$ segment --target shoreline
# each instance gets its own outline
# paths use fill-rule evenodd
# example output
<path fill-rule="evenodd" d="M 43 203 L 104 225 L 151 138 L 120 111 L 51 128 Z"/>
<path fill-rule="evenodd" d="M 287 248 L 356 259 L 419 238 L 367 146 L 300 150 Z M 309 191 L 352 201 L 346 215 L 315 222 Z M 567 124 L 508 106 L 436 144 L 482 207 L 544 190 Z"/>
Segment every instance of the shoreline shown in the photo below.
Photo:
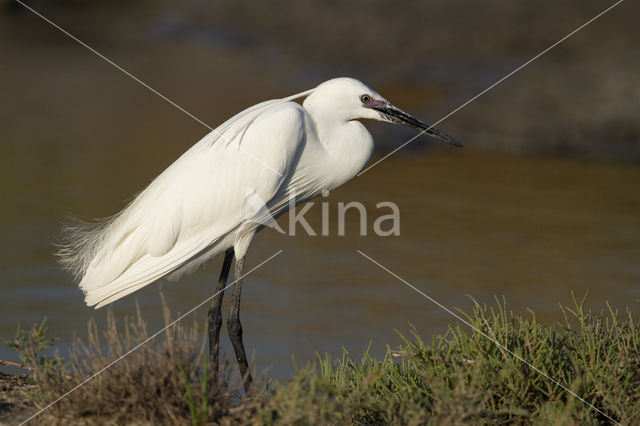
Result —
<path fill-rule="evenodd" d="M 28 416 L 31 411 L 35 409 L 35 406 L 24 393 L 38 388 L 27 373 L 17 374 L 6 374 L 0 371 L 0 426 L 16 424 Z"/>

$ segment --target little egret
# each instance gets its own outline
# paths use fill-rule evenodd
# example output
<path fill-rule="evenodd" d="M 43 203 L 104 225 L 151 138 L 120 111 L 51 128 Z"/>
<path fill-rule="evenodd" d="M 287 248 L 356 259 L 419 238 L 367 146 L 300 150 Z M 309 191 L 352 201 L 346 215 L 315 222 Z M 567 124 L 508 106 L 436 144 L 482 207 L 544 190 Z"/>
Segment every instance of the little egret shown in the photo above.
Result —
<path fill-rule="evenodd" d="M 215 376 L 219 367 L 218 348 L 220 329 L 222 323 L 221 304 L 232 262 L 235 256 L 235 282 L 227 325 L 245 389 L 249 393 L 252 381 L 242 340 L 242 329 L 239 316 L 244 259 L 253 237 L 269 220 L 288 211 L 291 205 L 297 205 L 343 185 L 363 169 L 373 152 L 373 139 L 359 119 L 371 119 L 409 126 L 445 142 L 460 147 L 456 140 L 400 110 L 362 82 L 351 78 L 337 78 L 322 83 L 314 89 L 285 98 L 263 102 L 240 112 L 195 144 L 162 173 L 121 212 L 102 222 L 89 224 L 80 222 L 66 228 L 59 253 L 62 264 L 73 273 L 84 293 L 87 305 L 98 308 L 121 298 L 165 276 L 171 279 L 193 270 L 216 255 L 224 253 L 223 264 L 208 320 L 210 370 Z M 264 203 L 263 209 L 255 206 L 255 196 Z M 306 97 L 302 105 L 293 101 Z"/>

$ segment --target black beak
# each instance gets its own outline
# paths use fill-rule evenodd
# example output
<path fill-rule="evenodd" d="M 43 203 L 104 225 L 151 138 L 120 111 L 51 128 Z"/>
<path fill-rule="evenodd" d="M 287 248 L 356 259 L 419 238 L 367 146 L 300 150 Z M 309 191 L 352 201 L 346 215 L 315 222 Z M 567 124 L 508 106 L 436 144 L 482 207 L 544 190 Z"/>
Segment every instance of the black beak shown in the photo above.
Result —
<path fill-rule="evenodd" d="M 403 111 L 390 104 L 386 104 L 379 106 L 373 106 L 370 108 L 377 110 L 382 114 L 384 119 L 390 122 L 414 128 L 420 130 L 428 135 L 457 147 L 464 147 L 461 143 L 443 132 L 422 122 Z"/>

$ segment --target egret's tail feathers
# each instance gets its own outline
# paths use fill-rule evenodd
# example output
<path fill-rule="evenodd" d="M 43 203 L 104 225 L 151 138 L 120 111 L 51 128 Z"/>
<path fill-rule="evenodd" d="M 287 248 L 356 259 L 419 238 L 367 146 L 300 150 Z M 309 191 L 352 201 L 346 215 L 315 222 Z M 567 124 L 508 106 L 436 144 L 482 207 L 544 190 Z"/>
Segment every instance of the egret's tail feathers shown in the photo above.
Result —
<path fill-rule="evenodd" d="M 85 295 L 85 301 L 88 306 L 93 306 L 97 309 L 138 290 L 155 281 L 171 271 L 177 267 L 172 265 L 157 265 L 157 258 L 151 258 L 156 260 L 156 267 L 147 272 L 136 279 L 128 278 L 129 273 L 124 273 L 122 276 L 106 285 L 99 287 L 86 286 L 84 280 L 80 282 L 80 287 L 83 291 Z"/>
<path fill-rule="evenodd" d="M 96 223 L 86 223 L 75 219 L 68 221 L 60 238 L 57 254 L 61 265 L 72 272 L 84 294 L 86 304 L 98 308 L 123 297 L 171 273 L 205 253 L 213 257 L 216 253 L 212 248 L 220 234 L 216 228 L 181 241 L 171 238 L 172 243 L 163 250 L 149 250 L 148 243 L 155 228 L 148 224 L 140 226 L 128 208 L 116 216 Z"/>
<path fill-rule="evenodd" d="M 194 256 L 198 255 L 208 247 L 209 243 L 206 238 L 199 238 L 198 241 L 187 241 L 177 245 L 169 252 L 161 256 L 154 256 L 147 254 L 140 258 L 115 279 L 106 283 L 98 277 L 101 271 L 89 268 L 79 285 L 85 294 L 85 302 L 90 306 L 96 305 L 96 309 L 121 298 L 149 284 L 174 271 Z"/>
<path fill-rule="evenodd" d="M 65 221 L 59 240 L 56 244 L 57 250 L 55 254 L 63 268 L 70 271 L 76 281 L 80 281 L 84 275 L 90 264 L 97 254 L 102 246 L 106 238 L 109 225 L 116 219 L 116 215 L 114 217 L 103 219 L 93 223 L 89 223 L 70 217 Z"/>
<path fill-rule="evenodd" d="M 125 217 L 126 209 L 117 215 L 91 223 L 84 222 L 74 218 L 67 219 L 58 242 L 56 255 L 61 265 L 72 273 L 75 281 L 78 282 L 85 295 L 85 300 L 90 306 L 89 299 L 91 294 L 109 287 L 111 282 L 116 282 L 127 268 L 139 259 L 140 247 L 146 242 L 144 232 L 136 232 L 138 228 L 134 227 L 125 232 L 117 226 Z"/>

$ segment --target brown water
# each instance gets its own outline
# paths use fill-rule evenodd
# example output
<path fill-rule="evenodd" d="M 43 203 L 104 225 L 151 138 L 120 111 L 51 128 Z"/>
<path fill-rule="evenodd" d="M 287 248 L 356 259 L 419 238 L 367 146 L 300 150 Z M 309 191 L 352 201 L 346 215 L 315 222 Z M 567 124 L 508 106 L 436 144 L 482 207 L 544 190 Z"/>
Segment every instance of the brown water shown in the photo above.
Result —
<path fill-rule="evenodd" d="M 561 318 L 557 303 L 569 303 L 571 290 L 580 296 L 588 292 L 591 306 L 599 310 L 607 299 L 616 308 L 628 307 L 640 314 L 640 167 L 544 158 L 528 158 L 480 153 L 472 134 L 456 134 L 466 149 L 404 150 L 332 194 L 327 200 L 318 200 L 307 216 L 315 229 L 321 229 L 321 202 L 330 202 L 330 236 L 309 237 L 300 228 L 295 238 L 266 230 L 257 237 L 248 256 L 248 269 L 282 248 L 284 252 L 245 279 L 242 312 L 246 346 L 254 354 L 258 369 L 271 367 L 273 376 L 286 376 L 292 370 L 291 354 L 304 363 L 317 352 L 339 354 L 342 346 L 359 355 L 372 340 L 374 353 L 383 353 L 385 344 L 396 345 L 401 342 L 394 330 L 406 331 L 410 322 L 427 338 L 456 321 L 448 314 L 360 255 L 359 249 L 448 307 L 470 308 L 468 296 L 491 303 L 493 295 L 504 295 L 513 311 L 535 310 L 539 319 L 549 322 Z M 51 243 L 66 212 L 85 219 L 111 215 L 205 133 L 204 128 L 78 46 L 24 14 L 1 18 L 1 30 L 19 35 L 0 38 L 2 61 L 0 72 L 0 188 L 3 202 L 0 211 L 0 337 L 11 337 L 18 323 L 29 324 L 48 316 L 51 334 L 62 338 L 61 345 L 68 346 L 74 333 L 83 335 L 89 317 L 104 325 L 106 312 L 89 309 L 68 275 L 56 268 Z M 115 43 L 89 37 L 104 53 L 212 125 L 261 100 L 309 88 L 298 80 L 309 68 L 282 61 L 269 69 L 255 66 L 264 60 L 243 49 L 172 43 L 128 44 L 124 35 Z M 369 232 L 376 217 L 387 212 L 376 210 L 376 202 L 394 201 L 401 210 L 400 237 L 358 236 L 358 216 L 350 213 L 346 236 L 337 236 L 337 202 L 361 201 L 367 206 Z M 211 295 L 220 265 L 218 260 L 176 283 L 162 285 L 172 312 L 185 312 Z M 446 114 L 447 89 L 415 82 L 380 90 L 393 101 L 414 111 L 429 110 L 426 119 Z M 156 284 L 112 305 L 117 318 L 133 313 L 136 297 L 152 331 L 163 326 Z M 373 127 L 381 146 L 396 146 L 414 134 Z M 108 34 L 110 21 L 94 28 L 96 34 Z M 205 320 L 204 307 L 185 320 Z M 457 122 L 454 116 L 439 126 L 446 131 Z M 61 14 L 55 16 L 72 29 L 74 21 Z M 0 358 L 16 359 L 6 348 L 1 348 Z M 432 143 L 420 138 L 411 145 L 417 147 Z M 479 102 L 461 113 L 483 107 Z M 492 96 L 505 96 L 506 87 Z M 83 20 L 80 29 L 94 24 Z"/>
<path fill-rule="evenodd" d="M 549 321 L 561 318 L 558 303 L 569 303 L 571 290 L 582 296 L 588 290 L 591 307 L 602 308 L 606 299 L 616 308 L 630 307 L 638 314 L 640 293 L 640 168 L 468 153 L 456 149 L 443 152 L 422 152 L 394 156 L 324 199 L 318 200 L 306 216 L 314 229 L 321 230 L 321 203 L 330 203 L 330 235 L 310 237 L 299 227 L 294 238 L 265 229 L 256 239 L 248 258 L 249 268 L 281 249 L 285 251 L 245 280 L 242 309 L 246 343 L 259 368 L 272 367 L 272 374 L 283 376 L 291 370 L 291 354 L 304 361 L 313 358 L 315 351 L 338 354 L 342 346 L 358 354 L 372 341 L 375 353 L 382 353 L 386 344 L 397 345 L 400 341 L 394 330 L 406 331 L 411 322 L 427 337 L 455 322 L 451 316 L 357 253 L 359 249 L 448 307 L 470 308 L 469 296 L 491 303 L 493 295 L 504 295 L 514 311 L 524 313 L 526 307 L 535 310 L 539 319 Z M 39 169 L 40 180 L 25 184 L 30 192 L 11 191 L 7 205 L 14 208 L 3 209 L 2 288 L 0 335 L 9 337 L 18 322 L 30 323 L 47 315 L 52 332 L 68 343 L 74 331 L 82 335 L 87 319 L 94 316 L 103 324 L 107 312 L 85 308 L 81 295 L 64 272 L 57 270 L 51 254 L 50 237 L 60 219 L 57 207 L 70 197 L 62 187 L 54 189 L 47 183 L 56 178 Z M 359 217 L 353 212 L 347 215 L 346 236 L 337 236 L 337 202 L 362 201 L 369 212 L 368 230 L 371 234 L 373 221 L 388 210 L 376 210 L 375 203 L 393 200 L 401 210 L 401 235 L 392 237 L 359 236 Z M 211 294 L 220 260 L 177 282 L 163 285 L 172 312 L 185 312 Z M 133 312 L 136 297 L 153 331 L 162 325 L 157 287 L 153 285 L 112 305 L 118 318 Z M 96 202 L 96 206 L 68 206 L 108 214 L 118 207 L 109 202 Z M 74 198 L 94 203 L 87 179 L 75 184 L 86 191 Z M 186 320 L 204 320 L 207 308 L 201 308 Z M 127 176 L 135 160 L 122 163 L 120 177 Z M 63 172 L 80 176 L 81 170 Z M 287 216 L 280 220 L 285 228 Z"/>

